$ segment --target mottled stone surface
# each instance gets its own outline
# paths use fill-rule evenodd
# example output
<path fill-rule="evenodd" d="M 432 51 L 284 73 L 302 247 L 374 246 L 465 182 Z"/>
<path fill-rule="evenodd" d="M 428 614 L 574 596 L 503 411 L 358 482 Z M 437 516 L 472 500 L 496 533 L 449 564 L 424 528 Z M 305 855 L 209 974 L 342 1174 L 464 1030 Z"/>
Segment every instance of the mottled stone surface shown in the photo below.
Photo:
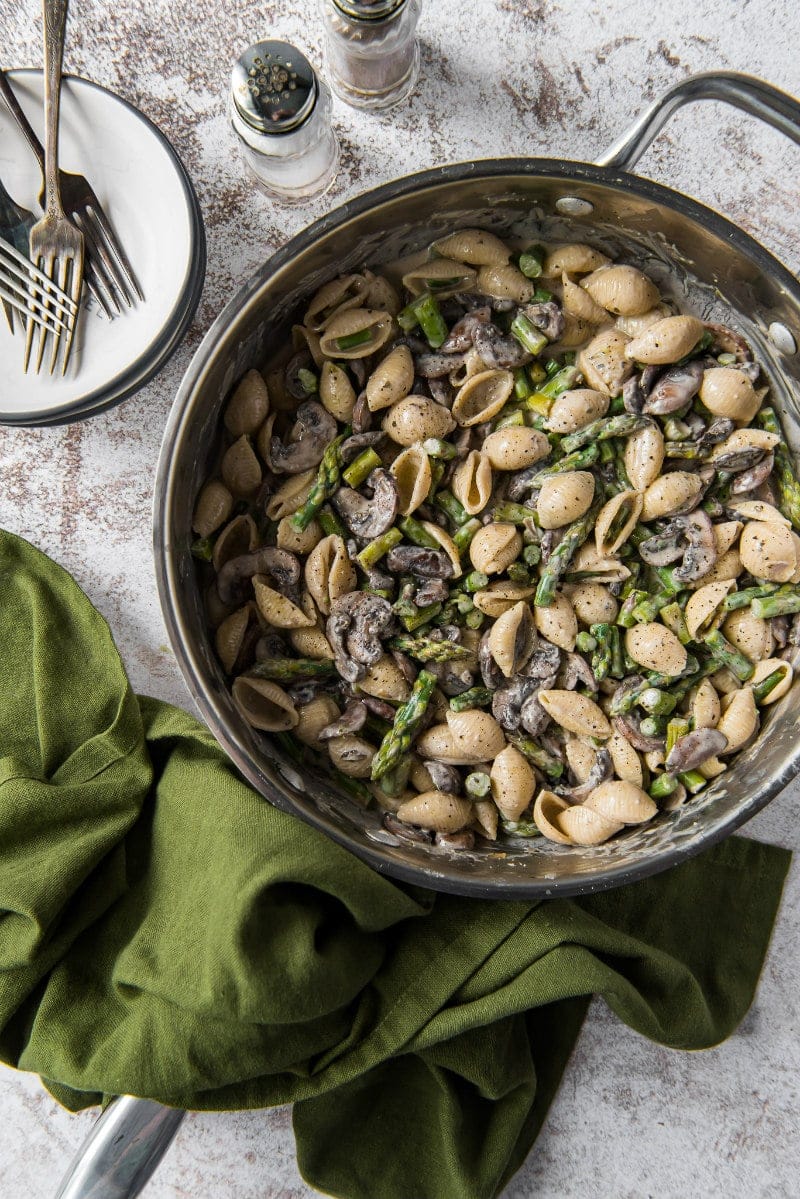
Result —
<path fill-rule="evenodd" d="M 749 70 L 798 93 L 800 10 L 794 0 L 681 0 L 652 6 L 620 0 L 580 4 L 515 0 L 440 0 L 430 3 L 422 24 L 424 78 L 411 102 L 399 112 L 372 118 L 335 106 L 343 149 L 342 177 L 325 201 L 284 208 L 252 192 L 228 134 L 223 97 L 230 66 L 238 51 L 261 35 L 287 36 L 319 61 L 320 29 L 314 4 L 291 0 L 114 0 L 74 0 L 67 60 L 69 68 L 115 89 L 142 108 L 173 140 L 196 182 L 209 233 L 209 274 L 196 323 L 182 348 L 162 376 L 121 408 L 82 425 L 52 430 L 0 430 L 0 524 L 32 539 L 69 569 L 110 621 L 136 688 L 185 704 L 190 702 L 167 645 L 155 590 L 150 551 L 150 504 L 160 437 L 179 380 L 205 328 L 247 275 L 293 232 L 340 200 L 398 174 L 455 159 L 526 153 L 592 159 L 645 103 L 688 72 L 718 68 Z M 782 1199 L 800 1194 L 800 998 L 800 882 L 793 871 L 756 1003 L 739 1032 L 719 1049 L 695 1056 L 658 1049 L 622 1028 L 601 1004 L 595 1005 L 536 1150 L 507 1191 L 507 1199 L 679 1198 Z M 800 152 L 777 134 L 734 112 L 707 103 L 681 113 L 640 164 L 643 172 L 697 196 L 753 233 L 796 271 L 800 263 Z M 269 1113 L 190 1116 L 146 1194 L 151 1199 L 300 1199 L 311 1194 L 296 1174 L 288 1110 Z M 0 1194 L 11 1199 L 47 1199 L 94 1115 L 67 1116 L 42 1091 L 37 1080 L 0 1072 Z M 0 0 L 0 43 L 5 67 L 38 61 L 40 29 L 32 4 Z M 798 849 L 797 788 L 792 787 L 749 827 L 751 834 Z"/>

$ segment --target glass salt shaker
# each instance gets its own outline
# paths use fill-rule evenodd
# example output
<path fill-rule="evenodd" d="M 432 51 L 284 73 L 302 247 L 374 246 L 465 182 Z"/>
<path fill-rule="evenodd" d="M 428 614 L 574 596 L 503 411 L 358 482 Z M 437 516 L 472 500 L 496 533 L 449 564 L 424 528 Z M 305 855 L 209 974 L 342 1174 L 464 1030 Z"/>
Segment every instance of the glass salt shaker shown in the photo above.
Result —
<path fill-rule="evenodd" d="M 232 72 L 229 109 L 232 126 L 238 136 L 246 163 L 262 188 L 284 200 L 300 200 L 323 193 L 334 181 L 339 161 L 339 144 L 331 123 L 331 94 L 300 50 L 283 41 L 268 40 L 254 44 L 240 56 Z"/>
<path fill-rule="evenodd" d="M 418 78 L 420 55 L 416 34 L 422 0 L 321 0 L 326 39 L 327 68 L 332 88 L 338 97 L 350 105 L 366 109 L 383 109 L 402 102 L 412 91 Z"/>

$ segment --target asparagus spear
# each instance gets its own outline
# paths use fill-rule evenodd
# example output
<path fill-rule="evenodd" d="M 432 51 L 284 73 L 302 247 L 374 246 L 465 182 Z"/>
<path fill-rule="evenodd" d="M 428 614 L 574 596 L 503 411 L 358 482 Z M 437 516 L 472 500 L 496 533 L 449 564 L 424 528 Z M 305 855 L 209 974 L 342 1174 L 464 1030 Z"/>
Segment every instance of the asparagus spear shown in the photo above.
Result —
<path fill-rule="evenodd" d="M 544 569 L 538 585 L 535 597 L 535 605 L 542 607 L 548 607 L 553 603 L 559 579 L 567 572 L 572 559 L 580 546 L 586 541 L 593 530 L 603 497 L 599 497 L 585 514 L 568 526 L 562 539 L 552 552 Z"/>
<path fill-rule="evenodd" d="M 436 678 L 426 670 L 421 670 L 415 682 L 409 699 L 397 709 L 393 725 L 384 738 L 373 760 L 371 772 L 372 781 L 377 781 L 394 768 L 409 751 L 413 741 L 420 727 L 436 685 Z"/>
<path fill-rule="evenodd" d="M 381 460 L 375 451 L 370 447 L 365 450 L 343 471 L 342 476 L 346 483 L 352 488 L 356 489 L 364 482 L 375 467 L 381 466 Z"/>
<path fill-rule="evenodd" d="M 781 615 L 800 612 L 800 588 L 784 586 L 772 595 L 753 599 L 751 606 L 752 615 L 763 619 L 767 619 Z"/>
<path fill-rule="evenodd" d="M 599 448 L 597 444 L 591 444 L 583 449 L 567 455 L 558 461 L 536 473 L 530 480 L 531 486 L 535 489 L 541 487 L 546 480 L 554 475 L 569 471 L 578 471 L 587 469 L 595 463 L 599 456 Z"/>
<path fill-rule="evenodd" d="M 674 776 L 666 772 L 657 776 L 653 781 L 649 789 L 649 794 L 652 799 L 656 800 L 666 798 L 676 790 L 678 783 Z"/>
<path fill-rule="evenodd" d="M 488 688 L 476 686 L 450 699 L 450 708 L 457 713 L 468 709 L 485 707 L 492 703 L 493 692 Z"/>
<path fill-rule="evenodd" d="M 771 596 L 780 590 L 780 584 L 765 584 L 763 585 L 736 591 L 725 597 L 723 606 L 726 611 L 731 611 L 750 605 L 753 600 Z"/>
<path fill-rule="evenodd" d="M 468 522 L 470 518 L 463 506 L 449 490 L 441 490 L 435 497 L 434 502 L 449 518 L 456 526 L 462 526 Z"/>
<path fill-rule="evenodd" d="M 509 331 L 523 347 L 527 351 L 536 357 L 548 343 L 548 339 L 540 330 L 536 328 L 528 317 L 521 310 L 515 317 L 511 324 Z"/>
<path fill-rule="evenodd" d="M 536 767 L 549 778 L 555 781 L 562 776 L 564 769 L 563 763 L 548 752 L 530 737 L 516 733 L 507 733 L 507 740 L 512 744 Z"/>
<path fill-rule="evenodd" d="M 400 528 L 407 539 L 414 544 L 423 548 L 440 549 L 440 543 L 426 530 L 422 524 L 411 516 L 407 516 L 398 522 Z"/>
<path fill-rule="evenodd" d="M 474 771 L 467 776 L 464 785 L 465 792 L 471 799 L 481 799 L 486 797 L 490 793 L 491 787 L 491 780 L 489 774 L 481 771 Z"/>
<path fill-rule="evenodd" d="M 626 437 L 652 424 L 649 418 L 626 413 L 607 418 L 602 418 L 593 422 L 576 432 L 562 438 L 561 445 L 565 453 L 570 453 L 592 443 L 601 442 L 614 437 Z"/>
<path fill-rule="evenodd" d="M 324 503 L 333 495 L 340 485 L 342 464 L 341 445 L 350 432 L 349 428 L 337 437 L 326 448 L 319 466 L 317 477 L 306 501 L 292 517 L 292 526 L 299 531 L 304 531 L 315 517 Z"/>
<path fill-rule="evenodd" d="M 363 569 L 367 570 L 376 565 L 385 554 L 402 540 L 402 532 L 396 528 L 391 528 L 368 544 L 358 553 L 356 560 Z"/>
<path fill-rule="evenodd" d="M 760 425 L 765 431 L 779 435 L 782 439 L 773 449 L 775 467 L 772 475 L 778 485 L 779 499 L 778 505 L 780 510 L 791 522 L 794 528 L 800 531 L 800 482 L 796 479 L 789 451 L 784 439 L 776 414 L 771 407 L 763 407 L 759 413 L 757 419 Z"/>
<path fill-rule="evenodd" d="M 399 635 L 388 640 L 388 646 L 402 651 L 419 661 L 430 661 L 443 662 L 462 659 L 470 656 L 471 652 L 467 647 L 448 640 L 437 640 L 430 638 Z"/>
<path fill-rule="evenodd" d="M 773 671 L 758 683 L 753 685 L 752 689 L 756 704 L 762 704 L 769 695 L 782 680 L 785 674 L 784 670 L 780 668 Z"/>
<path fill-rule="evenodd" d="M 285 658 L 273 658 L 258 662 L 247 672 L 250 676 L 278 682 L 292 682 L 302 679 L 323 678 L 337 674 L 334 662 L 328 659 L 316 660 L 301 658 L 297 659 Z"/>
<path fill-rule="evenodd" d="M 727 640 L 718 628 L 704 635 L 702 639 L 719 667 L 728 667 L 740 681 L 745 682 L 751 677 L 754 671 L 754 665 Z M 754 601 L 759 603 L 763 601 Z"/>

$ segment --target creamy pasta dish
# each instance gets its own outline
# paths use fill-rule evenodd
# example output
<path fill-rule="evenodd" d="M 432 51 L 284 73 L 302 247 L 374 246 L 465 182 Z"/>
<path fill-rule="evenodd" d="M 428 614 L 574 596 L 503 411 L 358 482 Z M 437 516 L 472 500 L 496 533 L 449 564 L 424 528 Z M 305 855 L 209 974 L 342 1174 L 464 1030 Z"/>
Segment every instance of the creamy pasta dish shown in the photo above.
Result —
<path fill-rule="evenodd" d="M 249 370 L 226 401 L 216 468 L 196 498 L 193 547 L 218 658 L 243 719 L 303 762 L 314 761 L 361 803 L 380 807 L 386 827 L 401 838 L 459 849 L 513 835 L 591 847 L 692 800 L 757 737 L 763 709 L 788 692 L 800 625 L 800 491 L 761 369 L 740 333 L 678 310 L 643 271 L 581 243 L 513 248 L 488 231 L 466 228 L 440 240 L 400 269 L 348 274 L 322 286 L 265 371 Z"/>

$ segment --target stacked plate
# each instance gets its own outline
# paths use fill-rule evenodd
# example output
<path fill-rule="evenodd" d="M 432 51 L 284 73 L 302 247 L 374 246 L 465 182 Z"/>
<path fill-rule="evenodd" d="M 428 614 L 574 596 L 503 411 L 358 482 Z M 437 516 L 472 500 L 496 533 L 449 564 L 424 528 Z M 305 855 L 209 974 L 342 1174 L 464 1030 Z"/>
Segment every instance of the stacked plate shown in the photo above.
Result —
<path fill-rule="evenodd" d="M 62 92 L 60 152 L 62 169 L 86 174 L 130 259 L 146 299 L 110 322 L 84 289 L 84 306 L 68 371 L 64 377 L 22 372 L 23 338 L 13 337 L 0 309 L 0 423 L 12 425 L 45 425 L 76 421 L 122 401 L 143 386 L 164 366 L 179 344 L 196 310 L 205 277 L 205 239 L 198 201 L 184 166 L 163 134 L 139 110 L 101 86 L 76 77 L 65 77 Z M 41 178 L 36 161 L 5 106 L 0 101 L 0 178 L 15 201 L 37 214 Z M 9 80 L 34 129 L 41 134 L 43 121 L 41 71 L 9 71 Z"/>

